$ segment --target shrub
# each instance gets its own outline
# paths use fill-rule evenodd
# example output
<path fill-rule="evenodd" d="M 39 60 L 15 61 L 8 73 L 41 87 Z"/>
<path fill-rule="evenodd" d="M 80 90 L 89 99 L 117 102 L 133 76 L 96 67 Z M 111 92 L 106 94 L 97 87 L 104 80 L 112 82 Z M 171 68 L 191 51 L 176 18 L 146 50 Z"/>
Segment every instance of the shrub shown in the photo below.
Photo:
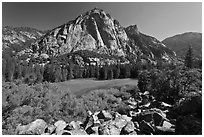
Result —
<path fill-rule="evenodd" d="M 151 85 L 150 81 L 151 81 L 150 77 L 150 73 L 146 70 L 145 70 L 141 72 L 140 71 L 138 78 L 138 88 L 139 88 L 141 92 L 150 91 L 151 87 Z"/>

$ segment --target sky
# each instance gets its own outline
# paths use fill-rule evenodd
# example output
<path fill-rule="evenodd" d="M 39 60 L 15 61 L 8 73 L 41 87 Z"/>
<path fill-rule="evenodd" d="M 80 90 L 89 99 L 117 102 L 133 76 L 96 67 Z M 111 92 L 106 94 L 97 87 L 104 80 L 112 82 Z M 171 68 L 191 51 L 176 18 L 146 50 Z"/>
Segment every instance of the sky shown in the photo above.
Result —
<path fill-rule="evenodd" d="M 137 25 L 139 31 L 145 34 L 155 37 L 161 41 L 168 37 L 187 32 L 202 32 L 202 2 L 180 2 L 182 3 L 174 2 L 171 3 L 167 2 L 143 2 L 145 3 L 137 2 L 75 2 L 48 2 L 29 2 L 25 3 L 21 2 L 16 3 L 12 2 L 2 2 L 2 26 L 27 27 L 35 28 L 41 30 L 47 30 L 52 29 L 74 19 L 81 14 L 94 8 L 97 7 L 104 10 L 105 12 L 110 14 L 113 18 L 118 20 L 122 26 L 126 27 L 130 25 Z"/>

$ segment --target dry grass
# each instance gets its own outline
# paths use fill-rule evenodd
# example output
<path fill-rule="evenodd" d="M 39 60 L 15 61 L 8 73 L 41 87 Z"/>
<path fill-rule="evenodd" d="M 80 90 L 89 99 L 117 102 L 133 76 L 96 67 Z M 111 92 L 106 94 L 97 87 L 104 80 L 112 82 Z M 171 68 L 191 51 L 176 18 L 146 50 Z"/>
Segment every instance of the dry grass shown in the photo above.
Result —
<path fill-rule="evenodd" d="M 90 91 L 98 89 L 107 89 L 117 87 L 121 87 L 126 85 L 131 86 L 136 86 L 138 81 L 134 79 L 122 79 L 104 80 L 86 79 L 72 79 L 74 80 L 64 81 L 66 82 L 53 83 L 57 86 L 62 90 L 66 90 L 68 88 L 70 89 L 72 93 L 79 97 L 84 94 L 88 93 Z"/>

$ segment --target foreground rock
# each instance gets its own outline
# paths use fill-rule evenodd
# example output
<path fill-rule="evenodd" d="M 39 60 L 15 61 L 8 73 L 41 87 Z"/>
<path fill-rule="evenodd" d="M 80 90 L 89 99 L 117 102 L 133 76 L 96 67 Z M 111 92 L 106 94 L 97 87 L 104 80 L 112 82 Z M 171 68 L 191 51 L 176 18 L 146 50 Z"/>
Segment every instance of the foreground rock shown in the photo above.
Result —
<path fill-rule="evenodd" d="M 31 135 L 39 135 L 43 134 L 47 126 L 47 124 L 44 120 L 40 119 L 38 119 L 36 120 L 31 123 L 27 125 L 22 125 L 24 126 L 19 125 L 16 130 L 16 134 L 22 135 L 26 134 L 29 135 L 33 134 Z"/>

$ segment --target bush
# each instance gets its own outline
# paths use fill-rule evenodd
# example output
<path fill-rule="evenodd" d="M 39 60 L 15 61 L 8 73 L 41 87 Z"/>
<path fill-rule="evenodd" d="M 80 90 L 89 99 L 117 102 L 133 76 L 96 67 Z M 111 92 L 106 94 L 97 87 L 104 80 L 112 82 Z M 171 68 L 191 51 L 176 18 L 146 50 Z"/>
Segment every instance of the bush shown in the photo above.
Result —
<path fill-rule="evenodd" d="M 84 118 L 86 114 L 83 108 L 83 103 L 79 102 L 71 93 L 69 90 L 65 91 L 60 91 L 57 87 L 53 85 L 48 83 L 38 84 L 34 86 L 29 86 L 25 84 L 16 85 L 11 83 L 4 83 L 2 92 L 2 100 L 4 101 L 3 106 L 3 114 L 2 112 L 3 120 L 3 128 L 4 134 L 14 134 L 15 129 L 18 124 L 26 124 L 38 118 L 43 118 L 46 122 L 51 123 L 54 121 L 62 119 L 68 122 L 75 120 L 80 120 Z"/>
<path fill-rule="evenodd" d="M 122 107 L 123 109 L 127 108 L 127 105 L 122 101 L 129 99 L 129 98 L 131 95 L 129 93 L 120 91 L 116 89 L 112 89 L 104 90 L 100 89 L 102 90 L 97 90 L 93 91 L 86 95 L 82 96 L 82 101 L 83 99 L 84 106 L 87 112 L 89 110 L 93 112 L 103 110 L 103 109 L 108 110 L 116 111 L 120 108 Z"/>
<path fill-rule="evenodd" d="M 145 71 L 140 72 L 138 78 L 138 88 L 139 88 L 141 92 L 150 91 L 151 87 L 151 85 L 150 81 L 151 83 L 150 74 L 147 70 L 143 70 Z"/>
<path fill-rule="evenodd" d="M 143 71 L 139 74 L 138 83 L 138 87 L 141 92 L 148 91 L 157 99 L 155 100 L 167 102 L 171 104 L 175 104 L 180 98 L 187 97 L 189 93 L 194 92 L 200 92 L 202 88 L 202 78 L 201 74 L 202 74 L 200 69 L 189 69 L 178 67 L 172 70 L 170 69 L 163 70 L 155 69 L 148 71 L 147 70 Z"/>

